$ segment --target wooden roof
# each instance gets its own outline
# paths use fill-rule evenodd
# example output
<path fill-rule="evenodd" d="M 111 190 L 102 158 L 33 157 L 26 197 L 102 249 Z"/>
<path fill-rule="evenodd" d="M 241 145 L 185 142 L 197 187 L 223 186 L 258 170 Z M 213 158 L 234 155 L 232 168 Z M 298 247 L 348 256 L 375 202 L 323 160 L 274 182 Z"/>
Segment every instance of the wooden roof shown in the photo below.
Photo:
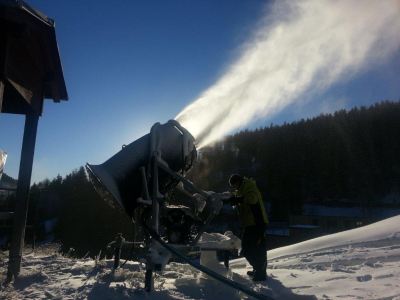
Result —
<path fill-rule="evenodd" d="M 41 115 L 42 114 L 44 98 L 59 102 L 68 98 L 55 31 L 55 22 L 23 1 L 19 0 L 0 0 L 0 78 L 3 82 L 4 86 L 3 102 L 0 101 L 1 112 L 10 113 L 25 114 L 32 110 Z"/>

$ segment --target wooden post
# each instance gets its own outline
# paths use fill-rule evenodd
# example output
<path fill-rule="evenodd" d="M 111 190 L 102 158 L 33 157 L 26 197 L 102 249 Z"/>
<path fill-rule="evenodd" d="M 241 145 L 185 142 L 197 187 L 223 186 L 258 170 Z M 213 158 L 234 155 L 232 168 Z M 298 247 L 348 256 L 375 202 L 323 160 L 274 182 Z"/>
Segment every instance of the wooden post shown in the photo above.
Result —
<path fill-rule="evenodd" d="M 21 267 L 22 251 L 24 243 L 25 231 L 27 216 L 28 203 L 34 153 L 39 116 L 37 113 L 32 111 L 26 115 L 23 142 L 21 154 L 20 165 L 18 180 L 18 185 L 16 195 L 16 201 L 14 218 L 10 251 L 8 270 L 7 276 L 8 280 L 12 280 L 12 278 L 18 276 Z"/>
<path fill-rule="evenodd" d="M 4 88 L 4 85 L 5 87 L 2 76 L 0 74 L 0 116 L 1 114 L 3 100 Z"/>
<path fill-rule="evenodd" d="M 7 52 L 8 31 L 7 26 L 6 26 L 2 23 L 0 23 L 1 28 L 0 31 L 0 116 L 2 110 L 3 98 L 5 83 L 4 75 L 5 63 Z"/>

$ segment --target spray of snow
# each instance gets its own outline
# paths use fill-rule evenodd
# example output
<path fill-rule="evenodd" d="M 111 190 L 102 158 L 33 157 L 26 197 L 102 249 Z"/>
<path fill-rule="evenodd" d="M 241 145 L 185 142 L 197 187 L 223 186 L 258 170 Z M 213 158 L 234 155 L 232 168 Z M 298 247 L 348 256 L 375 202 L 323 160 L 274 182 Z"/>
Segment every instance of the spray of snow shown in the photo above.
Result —
<path fill-rule="evenodd" d="M 326 89 L 336 82 L 347 80 L 352 76 L 389 58 L 400 47 L 400 0 L 359 0 L 355 1 L 339 0 L 304 0 L 302 1 L 277 1 L 256 32 L 252 40 L 248 42 L 239 58 L 215 84 L 203 92 L 200 97 L 179 113 L 176 119 L 196 137 L 199 148 L 258 119 L 271 117 L 292 103 L 303 104 L 307 96 Z"/>

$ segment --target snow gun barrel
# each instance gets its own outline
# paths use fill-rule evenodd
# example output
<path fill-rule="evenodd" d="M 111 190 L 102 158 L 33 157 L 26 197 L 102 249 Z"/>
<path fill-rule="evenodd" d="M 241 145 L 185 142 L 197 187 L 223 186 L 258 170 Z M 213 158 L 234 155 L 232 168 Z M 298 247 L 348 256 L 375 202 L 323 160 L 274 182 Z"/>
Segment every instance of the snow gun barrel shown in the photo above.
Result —
<path fill-rule="evenodd" d="M 151 132 L 128 145 L 123 146 L 122 150 L 117 153 L 102 164 L 98 165 L 86 164 L 86 168 L 90 179 L 96 189 L 103 198 L 112 206 L 116 203 L 131 217 L 140 200 L 146 198 L 146 194 L 152 198 L 153 184 L 153 180 L 149 180 L 151 176 L 153 166 L 155 162 L 154 157 L 165 165 L 173 172 L 179 173 L 183 176 L 191 167 L 197 155 L 194 144 L 195 140 L 193 136 L 175 120 L 171 120 L 164 124 L 157 123 L 151 128 Z M 164 194 L 180 182 L 169 173 L 160 169 L 158 172 L 158 193 Z M 145 190 L 147 186 L 149 190 Z M 145 171 L 143 174 L 143 167 Z"/>

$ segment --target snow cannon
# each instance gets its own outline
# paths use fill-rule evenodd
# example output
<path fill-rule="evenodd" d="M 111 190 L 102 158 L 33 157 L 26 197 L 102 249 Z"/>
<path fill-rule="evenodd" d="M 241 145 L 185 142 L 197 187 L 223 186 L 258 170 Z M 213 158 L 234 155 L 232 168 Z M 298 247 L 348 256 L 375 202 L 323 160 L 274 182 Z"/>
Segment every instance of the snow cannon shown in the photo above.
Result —
<path fill-rule="evenodd" d="M 154 124 L 149 134 L 142 137 L 128 145 L 124 145 L 121 150 L 102 164 L 98 165 L 86 164 L 86 168 L 90 179 L 95 188 L 105 201 L 113 207 L 117 204 L 120 207 L 132 218 L 134 210 L 142 203 L 147 204 L 151 199 L 156 198 L 163 197 L 181 181 L 172 176 L 177 173 L 184 177 L 191 167 L 197 155 L 196 149 L 194 145 L 195 139 L 191 134 L 176 121 L 171 120 L 162 125 L 159 123 Z M 156 165 L 158 163 L 162 163 L 165 168 L 159 171 Z M 157 175 L 153 173 L 156 168 Z"/>
<path fill-rule="evenodd" d="M 119 234 L 114 242 L 109 244 L 108 249 L 115 252 L 115 261 L 114 268 L 118 268 L 121 250 L 124 245 L 132 247 L 131 253 L 146 263 L 145 290 L 149 292 L 154 289 L 153 282 L 153 272 L 163 270 L 171 255 L 188 262 L 193 266 L 212 277 L 223 281 L 227 279 L 203 266 L 188 259 L 186 255 L 208 251 L 224 251 L 227 262 L 230 251 L 237 251 L 240 247 L 240 240 L 229 235 L 225 236 L 219 241 L 205 241 L 203 235 L 206 228 L 211 222 L 214 216 L 218 214 L 226 197 L 231 198 L 231 193 L 218 193 L 202 191 L 185 178 L 186 174 L 192 167 L 197 155 L 194 137 L 175 120 L 170 120 L 165 124 L 155 123 L 149 133 L 128 145 L 124 145 L 121 150 L 102 164 L 98 165 L 86 164 L 86 168 L 91 181 L 98 192 L 111 206 L 120 208 L 133 220 L 134 228 L 133 242 L 128 242 Z M 232 286 L 237 288 L 236 284 L 227 282 Z"/>
<path fill-rule="evenodd" d="M 164 124 L 155 123 L 149 133 L 128 145 L 124 145 L 120 151 L 102 164 L 98 165 L 86 164 L 86 168 L 91 182 L 104 200 L 114 208 L 121 208 L 140 228 L 135 225 L 135 235 L 136 239 L 143 239 L 146 248 L 151 246 L 151 236 L 158 233 L 160 228 L 167 242 L 178 244 L 196 243 L 204 229 L 219 212 L 222 205 L 221 199 L 214 193 L 207 193 L 197 188 L 185 178 L 186 173 L 190 170 L 197 155 L 194 137 L 175 120 L 171 120 Z M 143 229 L 145 236 L 136 237 L 136 234 Z"/>

